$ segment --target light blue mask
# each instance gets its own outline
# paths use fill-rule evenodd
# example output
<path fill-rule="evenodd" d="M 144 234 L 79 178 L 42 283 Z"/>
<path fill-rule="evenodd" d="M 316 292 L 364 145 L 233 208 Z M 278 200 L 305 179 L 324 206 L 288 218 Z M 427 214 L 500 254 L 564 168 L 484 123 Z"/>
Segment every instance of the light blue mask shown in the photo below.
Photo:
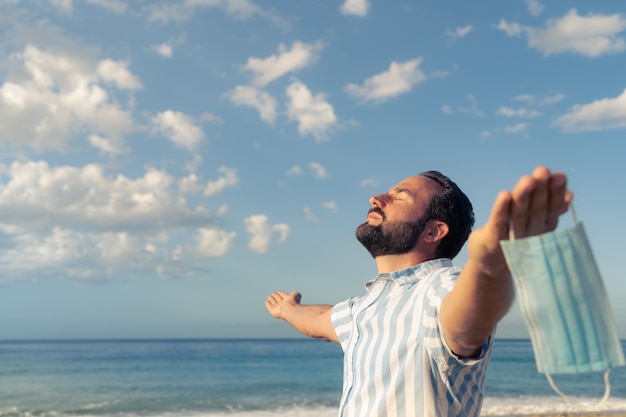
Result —
<path fill-rule="evenodd" d="M 605 371 L 606 392 L 601 404 L 608 399 L 610 388 L 608 376 L 610 367 L 626 365 L 606 291 L 582 223 L 577 223 L 574 227 L 518 240 L 501 241 L 501 245 L 515 285 L 519 305 L 530 335 L 538 371 L 545 374 L 555 391 L 570 401 L 554 384 L 550 374 L 574 373 Z"/>

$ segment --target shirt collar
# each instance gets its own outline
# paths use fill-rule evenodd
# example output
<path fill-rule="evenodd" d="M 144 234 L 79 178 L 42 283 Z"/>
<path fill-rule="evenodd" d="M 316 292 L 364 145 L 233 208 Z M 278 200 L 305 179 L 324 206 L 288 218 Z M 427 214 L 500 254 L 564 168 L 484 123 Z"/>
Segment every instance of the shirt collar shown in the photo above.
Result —
<path fill-rule="evenodd" d="M 413 284 L 437 269 L 454 266 L 449 258 L 440 258 L 438 259 L 430 260 L 401 270 L 385 273 L 380 273 L 374 279 L 367 282 L 365 286 L 368 291 L 376 280 L 389 280 L 394 282 L 401 286 Z"/>

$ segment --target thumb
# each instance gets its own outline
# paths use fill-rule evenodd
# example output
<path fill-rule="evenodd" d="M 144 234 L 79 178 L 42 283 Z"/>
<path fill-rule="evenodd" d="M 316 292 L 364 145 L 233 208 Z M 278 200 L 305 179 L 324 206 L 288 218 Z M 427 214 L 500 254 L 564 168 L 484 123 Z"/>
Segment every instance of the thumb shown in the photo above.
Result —
<path fill-rule="evenodd" d="M 289 297 L 294 299 L 294 301 L 298 304 L 300 304 L 301 298 L 301 294 L 297 291 L 292 291 L 289 296 Z"/>
<path fill-rule="evenodd" d="M 493 231 L 495 231 L 499 240 L 504 240 L 509 238 L 510 209 L 512 198 L 510 191 L 502 191 L 496 196 L 488 222 Z"/>

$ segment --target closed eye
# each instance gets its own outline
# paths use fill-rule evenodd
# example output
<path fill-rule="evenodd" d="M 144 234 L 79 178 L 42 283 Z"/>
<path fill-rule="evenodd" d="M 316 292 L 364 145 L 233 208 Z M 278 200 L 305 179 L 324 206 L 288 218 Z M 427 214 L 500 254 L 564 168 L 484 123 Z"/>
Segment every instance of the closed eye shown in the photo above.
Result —
<path fill-rule="evenodd" d="M 406 189 L 395 189 L 393 192 L 393 196 L 395 200 L 405 200 L 411 197 L 411 193 Z"/>

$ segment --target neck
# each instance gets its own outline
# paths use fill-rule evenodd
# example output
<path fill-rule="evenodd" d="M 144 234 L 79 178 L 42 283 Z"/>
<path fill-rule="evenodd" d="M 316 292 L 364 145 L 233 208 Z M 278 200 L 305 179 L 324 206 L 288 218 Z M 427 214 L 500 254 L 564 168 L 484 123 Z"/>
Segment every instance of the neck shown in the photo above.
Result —
<path fill-rule="evenodd" d="M 378 273 L 386 273 L 400 270 L 408 268 L 429 260 L 434 259 L 434 257 L 430 257 L 414 252 L 400 255 L 383 255 L 375 258 L 377 267 Z"/>

